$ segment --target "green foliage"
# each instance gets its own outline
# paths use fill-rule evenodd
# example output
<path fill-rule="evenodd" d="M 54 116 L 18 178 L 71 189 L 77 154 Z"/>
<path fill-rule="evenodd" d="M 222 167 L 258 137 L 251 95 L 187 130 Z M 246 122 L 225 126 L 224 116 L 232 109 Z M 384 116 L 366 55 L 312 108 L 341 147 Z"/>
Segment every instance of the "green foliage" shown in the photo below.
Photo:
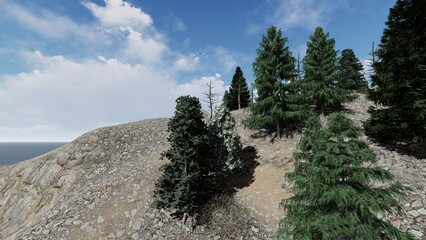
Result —
<path fill-rule="evenodd" d="M 307 44 L 307 49 L 306 54 L 303 60 L 303 66 L 305 75 L 302 81 L 303 84 L 302 89 L 304 96 L 309 100 L 310 104 L 315 106 L 315 110 L 323 115 L 328 110 L 333 110 L 339 108 L 344 100 L 345 100 L 346 92 L 339 88 L 338 82 L 337 67 L 336 52 L 334 48 L 335 43 L 335 39 L 328 39 L 329 34 L 324 34 L 322 27 L 317 27 L 314 33 L 310 36 L 310 40 Z"/>
<path fill-rule="evenodd" d="M 222 101 L 222 105 L 226 106 L 229 110 L 229 106 L 230 96 L 228 90 L 225 90 Z"/>
<path fill-rule="evenodd" d="M 421 142 L 426 140 L 426 29 L 426 15 L 424 11 L 426 8 L 426 1 L 422 0 L 398 0 L 395 5 L 390 11 L 377 53 L 378 58 L 373 65 L 375 73 L 372 76 L 372 89 L 369 94 L 369 98 L 376 103 L 384 105 L 386 108 L 371 109 L 371 117 L 365 124 L 366 133 L 370 136 L 381 141 L 386 141 Z"/>
<path fill-rule="evenodd" d="M 352 49 L 344 49 L 341 53 L 341 57 L 339 60 L 339 70 L 340 78 L 339 84 L 341 88 L 348 90 L 353 90 L 358 92 L 365 93 L 368 88 L 368 85 L 361 71 L 363 70 L 362 65 L 356 57 Z"/>
<path fill-rule="evenodd" d="M 210 170 L 210 151 L 207 128 L 202 119 L 201 105 L 197 98 L 188 96 L 181 96 L 176 101 L 177 103 L 174 116 L 169 122 L 168 127 L 170 148 L 166 151 L 162 153 L 162 158 L 168 158 L 171 162 L 164 164 L 161 168 L 163 174 L 155 185 L 155 189 L 154 194 L 156 198 L 154 205 L 158 208 L 173 208 L 178 210 L 178 214 L 194 214 L 196 210 L 211 194 L 212 179 L 209 174 Z"/>
<path fill-rule="evenodd" d="M 255 77 L 255 86 L 258 92 L 258 96 L 255 103 L 250 105 L 251 116 L 243 122 L 247 126 L 258 129 L 264 128 L 270 130 L 276 127 L 277 136 L 280 137 L 282 126 L 286 127 L 293 124 L 301 122 L 305 113 L 300 105 L 299 99 L 294 95 L 298 94 L 297 90 L 297 83 L 291 83 L 295 78 L 295 59 L 293 58 L 288 46 L 286 46 L 287 38 L 282 37 L 282 31 L 273 26 L 267 30 L 267 35 L 263 35 L 257 52 L 258 56 L 253 63 L 253 69 Z"/>
<path fill-rule="evenodd" d="M 239 109 L 247 107 L 250 101 L 250 94 L 246 80 L 240 67 L 238 66 L 233 77 L 230 88 L 228 94 L 226 97 L 225 105 L 230 111 Z M 225 94 L 224 97 L 225 99 Z"/>
<path fill-rule="evenodd" d="M 210 139 L 210 147 L 216 150 L 213 152 L 215 161 L 213 161 L 214 165 L 213 167 L 218 171 L 227 174 L 241 173 L 244 172 L 244 166 L 241 159 L 240 154 L 242 149 L 242 145 L 240 141 L 240 136 L 234 132 L 234 128 L 236 123 L 234 118 L 226 107 L 222 105 L 216 111 L 215 115 L 210 121 L 209 127 Z"/>
<path fill-rule="evenodd" d="M 318 117 L 311 117 L 307 123 L 307 129 L 299 144 L 300 152 L 294 153 L 295 165 L 294 172 L 285 175 L 294 185 L 293 190 L 294 196 L 280 203 L 287 210 L 287 216 L 281 220 L 278 236 L 281 239 L 374 239 L 413 239 L 409 234 L 401 232 L 391 224 L 377 217 L 380 214 L 392 212 L 401 213 L 401 209 L 398 200 L 403 194 L 403 186 L 393 183 L 394 177 L 390 172 L 379 167 L 366 167 L 377 162 L 375 155 L 365 142 L 359 139 L 362 133 L 361 129 L 354 126 L 353 122 L 340 113 L 330 115 L 326 128 L 322 129 Z M 371 187 L 372 182 L 380 182 L 385 183 L 387 187 Z"/>

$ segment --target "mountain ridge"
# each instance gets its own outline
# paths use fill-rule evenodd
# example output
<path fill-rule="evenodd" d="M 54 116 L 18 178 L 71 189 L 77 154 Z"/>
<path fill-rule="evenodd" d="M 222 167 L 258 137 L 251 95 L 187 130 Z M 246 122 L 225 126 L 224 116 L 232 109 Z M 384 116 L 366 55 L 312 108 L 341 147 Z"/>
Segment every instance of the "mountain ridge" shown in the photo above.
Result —
<path fill-rule="evenodd" d="M 167 127 L 168 119 L 148 119 L 140 121 L 96 129 L 85 134 L 60 148 L 30 160 L 10 166 L 0 166 L 0 239 L 179 239 L 218 239 L 219 235 L 209 232 L 201 226 L 192 232 L 185 225 L 171 217 L 168 211 L 151 209 L 153 185 L 161 173 L 158 168 L 168 160 L 159 160 L 161 152 L 168 148 L 167 135 Z M 246 128 L 240 123 L 249 114 L 247 110 L 239 110 L 232 112 L 237 121 L 236 130 L 241 137 L 243 147 L 252 147 L 256 152 L 257 156 L 250 174 L 251 182 L 237 190 L 234 196 L 237 203 L 248 212 L 243 216 L 248 225 L 238 231 L 239 235 L 247 238 L 272 239 L 279 222 L 285 213 L 277 206 L 282 199 L 291 196 L 291 191 L 284 178 L 284 173 L 292 170 L 292 154 L 296 149 L 301 133 L 281 139 L 275 139 L 267 135 L 257 138 L 252 137 L 256 132 Z M 385 149 L 363 137 L 377 154 L 379 165 L 390 170 L 398 180 L 413 188 L 408 193 L 408 197 L 403 203 L 408 216 L 396 218 L 388 215 L 393 224 L 404 229 L 408 229 L 421 240 L 426 230 L 426 161 Z M 361 95 L 356 101 L 345 105 L 347 114 L 358 126 L 368 117 L 367 108 L 373 104 Z"/>

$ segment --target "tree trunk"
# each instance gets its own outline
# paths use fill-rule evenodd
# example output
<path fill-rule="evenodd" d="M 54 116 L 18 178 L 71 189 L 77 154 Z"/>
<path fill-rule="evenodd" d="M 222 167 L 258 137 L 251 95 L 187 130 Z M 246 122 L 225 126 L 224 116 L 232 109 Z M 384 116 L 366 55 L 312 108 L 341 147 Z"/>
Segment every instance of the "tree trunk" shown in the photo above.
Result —
<path fill-rule="evenodd" d="M 238 93 L 238 109 L 241 109 L 241 84 L 239 84 Z"/>
<path fill-rule="evenodd" d="M 277 123 L 277 138 L 280 139 L 281 138 L 280 125 L 281 124 Z"/>

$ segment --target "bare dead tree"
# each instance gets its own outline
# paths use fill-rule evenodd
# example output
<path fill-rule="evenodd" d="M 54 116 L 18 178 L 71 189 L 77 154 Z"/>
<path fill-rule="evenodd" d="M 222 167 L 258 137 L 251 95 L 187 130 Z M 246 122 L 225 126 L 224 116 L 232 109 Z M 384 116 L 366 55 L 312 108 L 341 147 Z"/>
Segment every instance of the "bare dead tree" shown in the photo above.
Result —
<path fill-rule="evenodd" d="M 255 84 L 252 82 L 250 85 L 250 91 L 251 99 L 251 103 L 255 102 L 254 101 L 254 94 Z"/>
<path fill-rule="evenodd" d="M 218 94 L 212 91 L 214 87 L 212 84 L 212 83 L 211 79 L 210 81 L 207 85 L 206 83 L 207 88 L 208 89 L 203 92 L 203 95 L 207 98 L 202 100 L 204 102 L 207 104 L 208 104 L 210 111 L 210 118 L 212 118 L 213 114 L 213 105 L 218 102 L 217 98 Z"/>

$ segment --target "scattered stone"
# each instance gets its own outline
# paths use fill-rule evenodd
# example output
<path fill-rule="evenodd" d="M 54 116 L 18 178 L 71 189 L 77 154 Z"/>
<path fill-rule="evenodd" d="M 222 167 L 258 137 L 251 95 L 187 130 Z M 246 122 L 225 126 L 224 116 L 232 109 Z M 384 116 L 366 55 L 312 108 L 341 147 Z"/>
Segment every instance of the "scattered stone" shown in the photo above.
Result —
<path fill-rule="evenodd" d="M 259 232 L 259 228 L 258 228 L 254 226 L 252 226 L 251 229 L 253 232 L 258 233 Z"/>
<path fill-rule="evenodd" d="M 131 212 L 131 216 L 134 217 L 136 215 L 137 211 L 137 209 L 133 209 Z"/>
<path fill-rule="evenodd" d="M 139 221 L 135 221 L 132 225 L 132 229 L 135 230 L 139 230 L 141 227 L 141 222 Z"/>
<path fill-rule="evenodd" d="M 418 209 L 417 212 L 422 215 L 426 215 L 426 209 L 424 208 L 420 208 L 422 209 Z"/>
<path fill-rule="evenodd" d="M 408 214 L 414 217 L 415 218 L 419 216 L 421 214 L 419 212 L 415 210 L 410 210 L 412 211 L 408 211 Z"/>
<path fill-rule="evenodd" d="M 139 239 L 139 233 L 138 232 L 134 232 L 136 233 L 132 234 L 132 239 Z"/>
<path fill-rule="evenodd" d="M 160 153 L 167 148 L 167 119 L 155 119 L 99 129 L 82 136 L 63 148 L 41 157 L 12 166 L 0 166 L 0 182 L 1 198 L 0 205 L 5 215 L 1 218 L 14 220 L 2 224 L 0 239 L 9 239 L 11 235 L 16 233 L 16 239 L 125 239 L 222 239 L 219 233 L 210 233 L 207 226 L 199 226 L 192 230 L 171 216 L 177 210 L 151 209 L 153 184 L 160 174 L 159 168 L 164 162 L 157 161 Z M 397 218 L 390 216 L 382 216 L 403 231 L 409 231 L 419 239 L 425 238 L 426 229 L 426 161 L 388 150 L 371 142 L 364 135 L 363 139 L 367 141 L 378 156 L 378 165 L 392 172 L 397 180 L 410 188 L 407 199 L 402 205 L 408 214 Z M 247 226 L 234 236 L 229 238 L 223 235 L 223 239 L 268 239 L 275 240 L 276 225 L 265 223 L 263 217 L 276 222 L 283 216 L 271 214 L 265 215 L 252 205 L 248 205 Z M 291 160 L 291 155 L 282 155 L 282 149 L 275 142 L 271 153 L 259 148 L 257 161 L 261 164 L 270 163 L 282 164 Z M 358 125 L 367 118 L 362 101 L 352 104 L 358 104 L 349 115 Z M 250 138 L 250 131 L 241 131 L 246 147 L 256 141 Z M 30 225 L 23 221 L 34 212 L 38 212 Z M 244 196 L 240 199 L 243 204 L 253 201 L 253 196 Z M 281 142 L 292 151 L 296 149 L 296 144 L 289 146 L 284 138 Z M 244 111 L 237 111 L 233 114 L 244 116 Z M 112 219 L 111 224 L 105 224 L 105 219 Z M 35 199 L 41 204 L 33 204 Z M 14 204 L 10 206 L 4 204 L 9 202 Z"/>
<path fill-rule="evenodd" d="M 73 221 L 73 225 L 79 225 L 83 222 L 80 220 L 75 220 L 77 221 Z"/>
<path fill-rule="evenodd" d="M 120 238 L 124 235 L 125 231 L 123 230 L 121 230 L 117 232 L 117 238 Z"/>
<path fill-rule="evenodd" d="M 93 203 L 92 203 L 87 207 L 92 210 L 95 208 L 96 204 L 94 201 Z"/>
<path fill-rule="evenodd" d="M 64 166 L 67 162 L 69 157 L 68 153 L 64 152 L 62 152 L 58 154 L 57 159 L 57 164 L 61 166 Z"/>
<path fill-rule="evenodd" d="M 414 235 L 415 237 L 420 238 L 423 236 L 423 233 L 419 231 L 412 229 L 410 229 L 409 232 L 410 233 Z"/>

